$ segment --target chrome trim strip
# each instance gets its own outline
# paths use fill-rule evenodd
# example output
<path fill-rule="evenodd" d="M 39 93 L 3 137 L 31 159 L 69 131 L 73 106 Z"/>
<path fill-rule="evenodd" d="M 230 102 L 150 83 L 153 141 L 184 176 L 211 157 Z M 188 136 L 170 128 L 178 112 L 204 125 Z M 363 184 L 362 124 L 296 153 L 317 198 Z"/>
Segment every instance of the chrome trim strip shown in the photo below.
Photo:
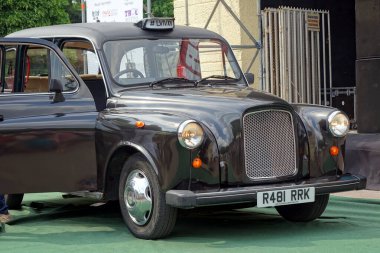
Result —
<path fill-rule="evenodd" d="M 82 191 L 79 191 L 75 192 L 71 192 L 68 194 L 75 196 L 83 197 L 88 198 L 99 200 L 103 200 L 104 194 L 105 193 L 99 192 Z"/>

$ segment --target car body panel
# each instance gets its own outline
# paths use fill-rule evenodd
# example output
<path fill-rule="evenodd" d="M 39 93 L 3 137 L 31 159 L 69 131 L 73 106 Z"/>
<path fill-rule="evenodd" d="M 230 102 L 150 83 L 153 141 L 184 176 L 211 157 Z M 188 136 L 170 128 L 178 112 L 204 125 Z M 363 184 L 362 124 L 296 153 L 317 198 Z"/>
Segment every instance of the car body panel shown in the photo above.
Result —
<path fill-rule="evenodd" d="M 65 93 L 65 102 L 54 103 L 54 92 L 48 92 L 36 94 L 16 93 L 8 93 L 0 94 L 0 113 L 2 117 L 0 124 L 0 162 L 1 166 L 0 181 L 0 192 L 14 193 L 50 191 L 58 191 L 93 190 L 97 188 L 96 179 L 95 124 L 98 113 L 90 93 L 85 84 L 81 81 L 56 45 L 45 40 L 12 38 L 13 39 L 1 39 L 0 44 L 13 45 L 17 46 L 29 44 L 34 45 L 41 45 L 55 52 L 72 72 L 79 82 L 80 88 L 73 92 Z M 81 155 L 82 150 L 86 151 Z M 15 75 L 20 74 L 16 71 Z"/>
<path fill-rule="evenodd" d="M 328 184 L 342 179 L 345 138 L 335 138 L 329 132 L 327 126 L 327 117 L 337 109 L 326 107 L 296 104 L 292 105 L 277 97 L 242 85 L 231 83 L 219 83 L 200 85 L 175 85 L 171 87 L 148 85 L 120 90 L 112 90 L 112 82 L 102 47 L 105 42 L 111 40 L 146 39 L 195 38 L 214 39 L 228 43 L 218 34 L 202 29 L 177 26 L 174 30 L 162 32 L 142 30 L 132 24 L 118 23 L 100 24 L 77 24 L 28 29 L 10 35 L 9 41 L 20 42 L 16 37 L 36 37 L 46 39 L 46 44 L 63 57 L 59 47 L 64 40 L 88 40 L 93 45 L 99 59 L 102 78 L 105 83 L 105 106 L 95 106 L 94 98 L 85 83 L 75 72 L 67 60 L 62 60 L 74 74 L 80 84 L 80 89 L 72 94 L 64 94 L 67 101 L 52 105 L 48 93 L 45 97 L 36 95 L 32 102 L 20 102 L 21 107 L 30 106 L 28 110 L 17 115 L 11 109 L 3 114 L 18 116 L 11 120 L 12 126 L 7 126 L 6 121 L 0 123 L 8 131 L 15 135 L 19 134 L 16 130 L 29 123 L 28 118 L 34 118 L 29 122 L 36 122 L 32 137 L 42 139 L 35 131 L 42 129 L 44 133 L 53 130 L 47 140 L 53 140 L 59 131 L 68 131 L 75 139 L 69 144 L 74 146 L 68 154 L 46 161 L 61 165 L 56 167 L 57 171 L 45 178 L 41 175 L 51 167 L 44 167 L 35 175 L 28 174 L 34 180 L 21 186 L 16 190 L 9 185 L 0 189 L 0 191 L 11 193 L 19 192 L 47 191 L 84 190 L 104 193 L 104 199 L 116 199 L 117 195 L 106 192 L 118 188 L 120 172 L 123 164 L 131 153 L 139 152 L 145 156 L 157 174 L 162 192 L 185 191 L 196 194 L 209 191 L 211 199 L 213 193 L 239 190 L 240 188 L 265 189 L 282 185 L 292 186 L 305 183 Z M 295 133 L 296 161 L 297 174 L 268 180 L 252 180 L 246 175 L 243 135 L 243 117 L 248 113 L 269 109 L 286 111 L 291 115 Z M 178 125 L 187 120 L 195 120 L 201 125 L 205 133 L 204 141 L 200 147 L 190 150 L 181 146 L 178 140 Z M 73 154 L 83 154 L 83 160 L 88 166 L 72 163 L 66 168 L 65 163 Z M 0 185 L 7 179 L 13 182 L 24 174 L 18 171 L 15 175 L 8 169 L 5 177 L 0 175 Z M 337 145 L 341 151 L 338 157 L 331 157 L 328 150 L 331 145 Z M 204 163 L 199 170 L 192 167 L 193 158 L 200 158 Z M 57 180 L 54 173 L 65 178 L 62 187 L 52 187 Z M 0 105 L 5 108 L 13 103 L 0 94 Z M 358 180 L 350 189 L 364 188 L 365 182 Z M 41 43 L 41 40 L 25 39 L 25 43 Z M 57 149 L 51 148 L 44 156 L 59 151 L 60 144 Z M 144 127 L 140 128 L 135 125 L 136 121 L 144 121 Z M 40 123 L 51 120 L 51 129 Z M 16 98 L 21 100 L 24 95 L 17 95 Z M 42 182 L 47 187 L 38 186 Z M 27 145 L 21 142 L 22 148 Z M 39 110 L 47 113 L 35 112 Z"/>

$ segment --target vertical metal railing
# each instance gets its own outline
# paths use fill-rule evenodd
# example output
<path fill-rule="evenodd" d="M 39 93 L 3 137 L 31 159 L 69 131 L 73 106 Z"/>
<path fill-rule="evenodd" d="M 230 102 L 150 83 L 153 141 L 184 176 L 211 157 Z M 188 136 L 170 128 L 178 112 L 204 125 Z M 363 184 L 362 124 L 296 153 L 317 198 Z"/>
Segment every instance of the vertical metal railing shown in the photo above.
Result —
<path fill-rule="evenodd" d="M 303 103 L 331 105 L 331 97 L 328 92 L 332 87 L 331 54 L 330 23 L 329 11 L 304 9 L 285 7 L 281 7 L 277 9 L 269 8 L 262 10 L 263 40 L 264 59 L 265 61 L 264 68 L 265 90 L 274 94 L 290 102 L 297 103 Z"/>

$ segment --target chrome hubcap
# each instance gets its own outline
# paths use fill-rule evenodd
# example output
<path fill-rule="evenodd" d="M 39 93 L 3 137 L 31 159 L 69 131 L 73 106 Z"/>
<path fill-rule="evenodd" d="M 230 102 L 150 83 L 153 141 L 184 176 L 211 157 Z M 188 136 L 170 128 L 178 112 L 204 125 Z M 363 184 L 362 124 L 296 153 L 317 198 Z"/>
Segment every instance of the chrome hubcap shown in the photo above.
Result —
<path fill-rule="evenodd" d="M 146 224 L 149 219 L 151 215 L 152 207 L 152 195 L 150 185 L 148 180 L 144 173 L 140 170 L 135 170 L 130 173 L 128 177 L 125 185 L 124 196 L 124 201 L 127 207 L 128 213 L 134 223 L 138 225 L 142 225 Z"/>

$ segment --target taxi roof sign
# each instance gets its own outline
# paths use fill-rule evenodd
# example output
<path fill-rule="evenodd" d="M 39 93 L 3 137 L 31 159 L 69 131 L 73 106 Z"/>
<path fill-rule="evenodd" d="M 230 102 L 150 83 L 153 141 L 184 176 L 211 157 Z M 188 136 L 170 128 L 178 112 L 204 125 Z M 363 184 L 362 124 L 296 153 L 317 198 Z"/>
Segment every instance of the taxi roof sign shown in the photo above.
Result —
<path fill-rule="evenodd" d="M 148 30 L 170 30 L 174 29 L 174 18 L 146 18 L 136 23 L 136 26 L 140 27 L 141 29 Z"/>

